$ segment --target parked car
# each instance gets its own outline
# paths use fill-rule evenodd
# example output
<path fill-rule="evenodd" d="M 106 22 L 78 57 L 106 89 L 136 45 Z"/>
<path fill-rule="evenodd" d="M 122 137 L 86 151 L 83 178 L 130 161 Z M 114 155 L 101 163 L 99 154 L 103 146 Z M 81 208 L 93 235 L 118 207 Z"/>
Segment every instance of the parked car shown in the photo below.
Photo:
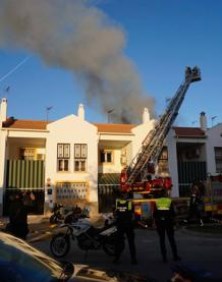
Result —
<path fill-rule="evenodd" d="M 4 232 L 0 232 L 0 282 L 61 282 L 66 281 L 70 282 L 74 281 L 78 282 L 79 281 L 131 281 L 137 282 L 138 281 L 142 282 L 144 281 L 151 282 L 151 280 L 145 277 L 138 276 L 134 274 L 116 272 L 111 270 L 107 271 L 100 269 L 96 269 L 86 265 L 74 265 L 68 262 L 61 262 L 54 259 L 35 248 L 26 242 L 18 238 Z"/>

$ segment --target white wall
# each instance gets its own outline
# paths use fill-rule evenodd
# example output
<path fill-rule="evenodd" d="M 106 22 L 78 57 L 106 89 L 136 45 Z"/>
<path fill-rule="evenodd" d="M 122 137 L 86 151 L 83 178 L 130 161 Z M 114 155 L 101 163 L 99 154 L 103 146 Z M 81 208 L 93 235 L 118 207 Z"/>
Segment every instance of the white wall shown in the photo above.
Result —
<path fill-rule="evenodd" d="M 98 167 L 98 139 L 97 128 L 93 125 L 74 115 L 71 115 L 66 117 L 55 122 L 49 124 L 47 128 L 49 132 L 46 143 L 46 170 L 45 179 L 50 178 L 53 185 L 58 181 L 70 181 L 74 182 L 83 181 L 88 183 L 89 187 L 89 200 L 92 202 L 97 202 L 98 198 L 97 189 Z M 74 172 L 74 143 L 83 143 L 87 144 L 88 149 L 87 164 L 87 172 Z M 70 172 L 57 172 L 57 143 L 70 143 Z"/>
<path fill-rule="evenodd" d="M 214 147 L 222 147 L 222 135 L 221 137 L 222 131 L 222 125 L 221 123 L 207 130 L 206 135 L 207 133 L 206 155 L 207 153 L 207 172 L 213 175 L 217 174 L 216 173 L 216 171 L 215 154 Z"/>
<path fill-rule="evenodd" d="M 134 132 L 134 137 L 132 147 L 132 157 L 133 157 L 140 151 L 142 146 L 142 142 L 143 142 L 145 138 L 152 129 L 154 126 L 155 120 L 150 120 L 146 123 L 144 123 L 139 125 L 132 129 L 133 134 Z"/>
<path fill-rule="evenodd" d="M 179 196 L 179 192 L 178 173 L 177 155 L 177 151 L 175 134 L 174 130 L 171 128 L 166 138 L 166 142 L 168 149 L 168 159 L 169 173 L 172 180 L 173 185 L 171 193 L 172 198 L 173 197 L 177 197 Z"/>
<path fill-rule="evenodd" d="M 121 154 L 121 149 L 111 148 L 113 147 L 108 147 L 104 149 L 106 150 L 104 151 L 112 151 L 113 158 L 113 162 L 109 163 L 107 162 L 99 163 L 99 173 L 119 173 L 121 171 L 122 167 L 121 162 L 120 164 Z"/>

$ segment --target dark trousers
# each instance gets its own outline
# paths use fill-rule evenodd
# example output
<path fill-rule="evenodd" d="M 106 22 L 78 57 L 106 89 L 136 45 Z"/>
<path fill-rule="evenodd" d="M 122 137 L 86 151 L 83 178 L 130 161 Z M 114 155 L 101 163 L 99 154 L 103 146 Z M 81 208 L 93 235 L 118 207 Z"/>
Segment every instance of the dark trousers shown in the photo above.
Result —
<path fill-rule="evenodd" d="M 187 219 L 189 222 L 192 218 L 193 219 L 201 220 L 201 204 L 191 204 L 189 208 L 189 213 Z"/>
<path fill-rule="evenodd" d="M 24 240 L 26 240 L 26 239 L 28 232 L 29 232 L 27 223 L 9 223 L 6 227 L 6 232 L 8 232 L 15 236 Z"/>
<path fill-rule="evenodd" d="M 124 235 L 126 235 L 129 247 L 130 255 L 131 255 L 131 259 L 134 260 L 136 259 L 136 255 L 135 240 L 135 236 L 134 229 L 133 225 L 129 225 L 125 226 L 121 225 L 119 226 L 117 226 L 117 230 L 116 247 L 116 259 L 119 259 L 120 256 L 122 251 L 122 240 L 124 240 Z"/>
<path fill-rule="evenodd" d="M 178 256 L 177 252 L 177 248 L 174 236 L 174 229 L 173 224 L 168 222 L 163 221 L 161 222 L 156 223 L 157 231 L 159 236 L 161 253 L 164 260 L 165 259 L 166 259 L 167 252 L 165 240 L 166 235 L 167 235 L 173 255 L 174 258 L 177 258 Z"/>

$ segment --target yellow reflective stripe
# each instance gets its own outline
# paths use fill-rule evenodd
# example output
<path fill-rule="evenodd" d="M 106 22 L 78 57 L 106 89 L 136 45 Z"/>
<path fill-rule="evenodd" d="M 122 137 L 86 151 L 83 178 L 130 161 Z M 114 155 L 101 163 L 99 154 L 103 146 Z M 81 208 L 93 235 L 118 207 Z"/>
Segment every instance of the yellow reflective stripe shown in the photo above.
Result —
<path fill-rule="evenodd" d="M 126 200 L 117 199 L 116 202 L 116 206 L 117 208 L 118 204 L 122 204 L 126 203 Z"/>
<path fill-rule="evenodd" d="M 128 201 L 128 210 L 131 210 L 132 208 L 132 202 L 130 201 Z"/>
<path fill-rule="evenodd" d="M 118 206 L 118 204 L 123 204 L 128 203 L 128 208 L 127 206 L 128 210 L 131 210 L 132 208 L 132 202 L 130 201 L 118 199 L 116 201 L 116 209 Z"/>
<path fill-rule="evenodd" d="M 161 198 L 156 201 L 157 209 L 160 210 L 169 210 L 170 208 L 170 207 L 172 200 L 169 198 Z"/>

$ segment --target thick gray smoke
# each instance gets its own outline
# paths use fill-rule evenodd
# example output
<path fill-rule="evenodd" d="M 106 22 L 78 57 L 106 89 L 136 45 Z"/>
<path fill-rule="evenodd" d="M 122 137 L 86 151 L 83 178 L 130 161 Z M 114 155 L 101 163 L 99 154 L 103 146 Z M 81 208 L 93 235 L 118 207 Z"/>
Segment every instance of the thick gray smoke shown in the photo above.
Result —
<path fill-rule="evenodd" d="M 151 115 L 153 114 L 153 99 L 145 96 L 141 88 L 140 80 L 135 68 L 132 63 L 123 53 L 125 45 L 125 35 L 122 29 L 118 26 L 110 21 L 104 13 L 87 1 L 81 0 L 0 0 L 0 47 L 12 47 L 25 49 L 40 56 L 45 63 L 53 67 L 59 67 L 71 70 L 83 85 L 86 93 L 88 102 L 97 107 L 105 113 L 112 108 L 115 109 L 112 114 L 114 122 L 137 122 L 141 119 L 143 107 L 148 107 Z"/>

